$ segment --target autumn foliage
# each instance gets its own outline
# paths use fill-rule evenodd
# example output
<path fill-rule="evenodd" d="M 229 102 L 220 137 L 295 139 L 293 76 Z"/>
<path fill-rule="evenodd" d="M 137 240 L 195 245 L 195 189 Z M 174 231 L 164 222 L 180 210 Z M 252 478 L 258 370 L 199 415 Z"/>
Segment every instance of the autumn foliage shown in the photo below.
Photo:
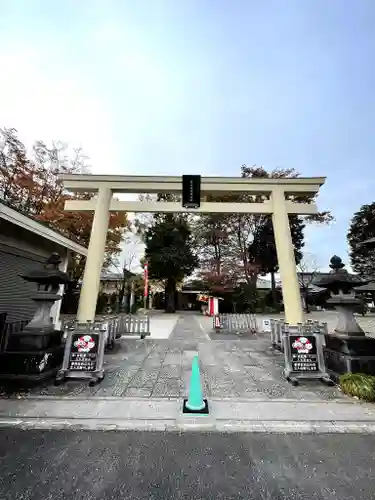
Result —
<path fill-rule="evenodd" d="M 86 163 L 87 159 L 79 149 L 68 155 L 66 145 L 60 143 L 54 144 L 50 150 L 43 142 L 39 141 L 34 144 L 32 151 L 28 154 L 24 145 L 18 138 L 16 129 L 0 129 L 0 200 L 15 209 L 47 225 L 52 229 L 83 246 L 88 247 L 93 219 L 93 213 L 87 212 L 64 212 L 65 201 L 69 199 L 90 199 L 93 194 L 83 193 L 67 193 L 57 177 L 62 173 L 89 173 L 89 169 Z M 121 243 L 128 225 L 126 213 L 111 213 L 107 238 L 106 259 L 105 265 L 109 264 L 113 258 L 121 252 Z M 79 280 L 83 270 L 83 260 L 79 255 L 72 260 L 75 264 L 71 270 L 73 279 Z"/>
<path fill-rule="evenodd" d="M 223 293 L 232 289 L 239 283 L 246 283 L 250 288 L 255 286 L 258 276 L 270 273 L 273 292 L 276 292 L 275 274 L 278 270 L 277 254 L 273 231 L 272 217 L 268 214 L 237 213 L 221 214 L 210 213 L 201 215 L 192 222 L 192 230 L 201 265 L 201 276 L 208 285 L 211 293 Z M 331 214 L 326 211 L 310 216 L 289 215 L 289 219 L 293 244 L 295 248 L 296 263 L 300 262 L 303 254 L 304 240 L 304 228 L 309 222 L 320 223 L 329 223 L 333 220 Z M 241 170 L 241 178 L 298 178 L 300 174 L 293 169 L 278 169 L 268 172 L 262 167 L 242 165 Z M 215 201 L 245 203 L 263 203 L 268 196 L 261 194 L 239 193 L 231 193 L 226 195 L 213 194 L 208 197 L 206 201 Z M 314 202 L 315 195 L 300 195 L 288 197 L 296 202 L 305 203 Z"/>

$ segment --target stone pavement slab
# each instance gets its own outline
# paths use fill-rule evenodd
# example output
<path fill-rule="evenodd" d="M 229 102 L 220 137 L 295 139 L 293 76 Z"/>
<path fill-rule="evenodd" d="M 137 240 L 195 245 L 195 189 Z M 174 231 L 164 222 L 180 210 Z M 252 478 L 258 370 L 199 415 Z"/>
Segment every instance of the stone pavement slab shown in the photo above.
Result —
<path fill-rule="evenodd" d="M 211 398 L 222 397 L 243 398 L 267 398 L 271 400 L 278 398 L 296 399 L 316 401 L 325 400 L 348 399 L 335 388 L 328 387 L 318 382 L 304 382 L 298 387 L 294 388 L 285 379 L 283 375 L 284 360 L 283 355 L 270 349 L 270 343 L 268 334 L 260 334 L 247 339 L 227 337 L 213 340 L 208 335 L 206 318 L 193 313 L 186 313 L 177 318 L 175 326 L 168 339 L 122 339 L 115 351 L 105 355 L 105 364 L 106 376 L 100 384 L 90 388 L 86 382 L 74 381 L 69 380 L 57 388 L 51 382 L 41 387 L 20 392 L 22 395 L 69 396 L 79 396 L 88 398 L 109 396 L 114 397 L 170 398 L 185 397 L 188 392 L 192 358 L 198 353 L 201 369 L 202 383 L 205 396 Z M 213 319 L 209 319 L 211 327 Z"/>
<path fill-rule="evenodd" d="M 206 330 L 199 321 L 200 315 L 194 312 L 190 312 L 180 316 L 179 320 L 176 324 L 175 328 L 172 332 L 170 339 L 176 342 L 182 342 L 188 345 L 196 346 L 198 342 L 204 342 L 210 340 L 210 337 Z M 212 325 L 212 318 L 211 323 Z"/>
<path fill-rule="evenodd" d="M 49 384 L 0 399 L 0 425 L 49 428 L 117 429 L 180 430 L 210 429 L 214 431 L 293 432 L 375 432 L 375 406 L 358 403 L 340 393 L 336 388 L 328 387 L 318 382 L 305 381 L 298 387 L 291 386 L 283 376 L 284 356 L 270 349 L 269 335 L 261 334 L 247 338 L 211 340 L 199 316 L 189 314 L 179 317 L 169 339 L 122 340 L 116 350 L 105 356 L 106 376 L 100 385 L 90 388 L 86 382 L 69 381 L 58 387 Z M 209 401 L 210 415 L 203 417 L 182 416 L 182 399 L 188 395 L 191 362 L 198 353 L 201 369 L 201 377 L 204 395 Z"/>
<path fill-rule="evenodd" d="M 91 397 L 98 396 L 135 397 L 184 397 L 188 391 L 192 360 L 195 354 L 199 355 L 202 382 L 205 395 L 209 397 L 241 397 L 294 398 L 313 400 L 346 398 L 335 388 L 328 387 L 318 382 L 304 382 L 298 387 L 291 386 L 283 377 L 283 355 L 269 350 L 269 340 L 265 338 L 254 341 L 214 341 L 196 342 L 194 346 L 188 345 L 188 351 L 184 342 L 166 341 L 121 341 L 121 346 L 117 352 L 106 355 L 106 375 L 101 384 L 90 388 L 86 382 L 76 381 L 68 381 L 57 387 L 50 383 L 44 386 L 28 390 L 21 394 L 60 396 L 65 395 Z"/>
<path fill-rule="evenodd" d="M 209 416 L 182 415 L 182 399 L 171 399 L 157 398 L 150 400 L 142 398 L 93 398 L 89 400 L 75 397 L 57 398 L 39 398 L 2 400 L 0 406 L 0 426 L 19 426 L 27 428 L 66 428 L 100 430 L 117 429 L 185 431 L 192 430 L 203 430 L 235 432 L 262 432 L 266 430 L 273 432 L 307 432 L 346 432 L 344 431 L 375 433 L 375 409 L 373 405 L 350 402 L 303 402 L 295 400 L 237 400 L 209 399 Z"/>

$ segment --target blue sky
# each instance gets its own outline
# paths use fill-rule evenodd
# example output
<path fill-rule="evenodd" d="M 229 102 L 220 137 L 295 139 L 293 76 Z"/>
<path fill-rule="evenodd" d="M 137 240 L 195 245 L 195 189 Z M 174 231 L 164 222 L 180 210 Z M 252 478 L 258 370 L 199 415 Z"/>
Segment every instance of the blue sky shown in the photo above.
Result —
<path fill-rule="evenodd" d="M 73 145 L 81 144 L 91 158 L 94 171 L 130 174 L 167 174 L 238 175 L 242 163 L 297 169 L 303 176 L 328 176 L 319 198 L 319 208 L 331 210 L 337 221 L 331 227 L 309 228 L 306 235 L 308 252 L 315 255 L 320 266 L 325 267 L 334 252 L 347 259 L 346 233 L 351 216 L 362 204 L 373 202 L 375 192 L 374 156 L 375 86 L 375 2 L 371 0 L 240 0 L 231 2 L 220 0 L 113 0 L 32 0 L 0 0 L 1 23 L 0 40 L 0 126 L 16 127 L 24 141 L 62 139 Z"/>

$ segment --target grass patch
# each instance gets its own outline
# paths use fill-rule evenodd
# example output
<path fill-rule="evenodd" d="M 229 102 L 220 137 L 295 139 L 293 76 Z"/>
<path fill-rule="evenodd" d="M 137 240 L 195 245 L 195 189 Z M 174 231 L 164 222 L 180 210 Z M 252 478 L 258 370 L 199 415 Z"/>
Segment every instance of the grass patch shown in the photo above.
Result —
<path fill-rule="evenodd" d="M 368 375 L 360 373 L 349 373 L 340 376 L 339 382 L 342 392 L 348 395 L 357 397 L 362 400 L 370 402 L 375 402 L 375 376 Z"/>

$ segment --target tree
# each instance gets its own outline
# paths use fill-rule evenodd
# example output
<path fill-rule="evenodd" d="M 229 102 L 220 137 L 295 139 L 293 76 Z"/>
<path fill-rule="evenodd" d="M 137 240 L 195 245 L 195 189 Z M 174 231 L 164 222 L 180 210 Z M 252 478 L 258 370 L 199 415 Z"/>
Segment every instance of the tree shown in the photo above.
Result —
<path fill-rule="evenodd" d="M 192 231 L 195 247 L 199 253 L 201 270 L 220 275 L 222 266 L 231 257 L 231 249 L 229 243 L 229 230 L 226 219 L 220 214 L 203 214 L 195 219 L 192 223 Z"/>
<path fill-rule="evenodd" d="M 360 210 L 355 213 L 351 221 L 350 227 L 347 235 L 347 239 L 349 244 L 349 254 L 353 270 L 361 275 L 366 276 L 371 278 L 375 277 L 375 246 L 372 244 L 362 244 L 367 240 L 375 237 L 375 201 L 374 203 L 361 206 Z"/>
<path fill-rule="evenodd" d="M 302 258 L 297 266 L 298 278 L 303 300 L 305 312 L 308 313 L 310 312 L 309 305 L 309 298 L 310 288 L 319 271 L 316 260 L 313 255 L 309 254 L 304 254 L 303 258 Z"/>
<path fill-rule="evenodd" d="M 221 269 L 225 263 L 236 268 L 237 278 L 243 278 L 250 285 L 256 285 L 258 275 L 263 275 L 271 273 L 272 287 L 272 294 L 276 298 L 275 274 L 278 269 L 277 256 L 271 216 L 266 214 L 236 214 L 214 214 L 202 215 L 193 223 L 194 233 L 200 259 L 203 264 L 211 263 L 210 272 L 214 275 L 215 265 L 217 271 Z M 304 227 L 307 222 L 328 223 L 333 219 L 329 212 L 322 212 L 314 216 L 302 217 L 295 215 L 289 216 L 292 238 L 295 248 L 295 256 L 297 264 L 301 259 L 304 242 Z M 282 178 L 287 177 L 294 178 L 300 176 L 294 169 L 278 169 L 268 172 L 262 167 L 242 165 L 241 170 L 241 178 Z M 262 203 L 268 197 L 262 194 L 258 195 L 246 193 L 224 195 L 210 195 L 206 201 L 215 201 L 249 203 Z M 313 201 L 314 197 L 310 195 L 288 197 L 299 202 L 308 202 Z"/>
<path fill-rule="evenodd" d="M 143 242 L 145 241 L 145 235 L 147 230 L 152 226 L 154 219 L 153 214 L 149 213 L 144 213 L 140 212 L 136 214 L 133 222 L 135 233 L 140 237 Z M 158 196 L 147 194 L 141 194 L 137 197 L 139 202 L 149 202 L 158 200 Z"/>
<path fill-rule="evenodd" d="M 260 275 L 271 274 L 271 289 L 275 304 L 277 302 L 276 293 L 276 282 L 275 275 L 278 271 L 278 261 L 272 221 L 271 216 L 264 220 L 263 225 L 259 225 L 253 240 L 248 249 L 250 262 L 257 266 Z M 300 263 L 302 256 L 302 249 L 304 245 L 304 239 L 303 230 L 305 226 L 304 222 L 295 215 L 290 215 L 289 218 L 292 240 L 294 245 L 294 251 L 296 264 Z"/>
<path fill-rule="evenodd" d="M 134 234 L 130 234 L 124 238 L 123 244 L 124 248 L 123 253 L 121 257 L 121 264 L 117 259 L 112 263 L 116 269 L 120 271 L 122 277 L 121 282 L 119 285 L 118 294 L 118 298 L 117 309 L 119 313 L 125 297 L 126 308 L 128 306 L 127 299 L 129 295 L 129 284 L 132 280 L 133 277 L 132 268 L 136 259 L 136 243 Z"/>
<path fill-rule="evenodd" d="M 247 240 L 249 234 L 244 234 L 249 231 L 242 223 L 242 214 L 231 214 L 211 213 L 198 215 L 191 221 L 191 225 L 193 234 L 195 247 L 198 251 L 201 271 L 203 275 L 210 276 L 211 280 L 224 282 L 233 281 L 237 282 L 240 278 L 245 278 L 248 283 L 256 284 L 257 269 L 249 261 L 242 251 L 245 246 L 243 242 Z M 222 202 L 238 201 L 238 195 L 231 195 L 229 196 L 212 196 L 208 197 L 209 201 Z"/>
<path fill-rule="evenodd" d="M 145 250 L 145 258 L 148 263 L 149 274 L 149 278 L 163 281 L 165 285 L 165 295 L 166 299 L 165 308 L 166 312 L 175 312 L 175 304 L 176 286 L 185 276 L 189 276 L 198 265 L 198 259 L 193 251 L 192 244 L 191 233 L 186 220 L 183 216 L 175 216 L 172 214 L 155 214 L 153 220 L 152 226 L 146 231 L 145 236 L 146 247 Z"/>
<path fill-rule="evenodd" d="M 272 295 L 276 304 L 276 291 L 275 274 L 278 270 L 278 264 L 276 247 L 273 228 L 272 217 L 266 214 L 252 214 L 253 238 L 248 247 L 248 252 L 247 259 L 258 268 L 260 274 L 271 274 L 272 290 Z M 332 216 L 328 211 L 324 211 L 312 216 L 304 217 L 297 215 L 289 215 L 289 221 L 296 262 L 297 266 L 302 258 L 303 254 L 302 250 L 304 246 L 304 230 L 306 223 L 310 222 L 323 223 L 328 223 L 333 220 Z M 293 169 L 276 169 L 269 173 L 262 167 L 248 167 L 244 165 L 242 168 L 242 177 L 251 178 L 295 178 L 301 175 Z M 310 195 L 300 195 L 298 196 L 290 196 L 287 198 L 304 204 L 314 201 L 314 196 Z"/>
<path fill-rule="evenodd" d="M 230 299 L 234 313 L 242 313 L 249 312 L 254 313 L 255 311 L 258 299 L 258 290 L 254 284 L 250 284 L 246 282 L 242 282 L 237 284 L 233 291 L 230 295 Z"/>
<path fill-rule="evenodd" d="M 232 272 L 229 272 L 223 269 L 221 269 L 219 274 L 216 269 L 212 272 L 206 271 L 200 273 L 202 280 L 206 285 L 207 290 L 214 295 L 220 295 L 224 293 L 232 292 L 236 286 L 236 280 Z"/>
<path fill-rule="evenodd" d="M 0 199 L 14 208 L 31 216 L 37 216 L 41 214 L 47 205 L 57 203 L 64 194 L 64 190 L 57 176 L 62 173 L 79 173 L 88 171 L 87 158 L 83 154 L 81 149 L 75 149 L 68 154 L 66 145 L 62 143 L 53 143 L 52 148 L 48 148 L 42 141 L 36 141 L 28 157 L 25 147 L 18 138 L 16 129 L 0 129 Z"/>
<path fill-rule="evenodd" d="M 84 246 L 88 246 L 93 219 L 93 213 L 87 212 L 64 212 L 65 200 L 76 199 L 90 199 L 93 195 L 89 193 L 68 193 L 59 181 L 59 174 L 64 173 L 88 173 L 87 159 L 79 148 L 69 152 L 66 144 L 60 143 L 53 143 L 50 149 L 42 141 L 38 141 L 34 144 L 31 154 L 27 154 L 25 147 L 18 138 L 16 129 L 0 129 L 0 198 L 2 202 L 38 221 L 47 225 L 58 232 Z M 106 258 L 104 266 L 108 267 L 111 263 L 113 258 L 121 252 L 121 244 L 125 231 L 128 227 L 127 216 L 123 213 L 111 213 L 107 238 Z M 69 265 L 69 271 L 73 280 L 77 283 L 81 279 L 84 267 L 84 257 L 74 254 Z"/>

